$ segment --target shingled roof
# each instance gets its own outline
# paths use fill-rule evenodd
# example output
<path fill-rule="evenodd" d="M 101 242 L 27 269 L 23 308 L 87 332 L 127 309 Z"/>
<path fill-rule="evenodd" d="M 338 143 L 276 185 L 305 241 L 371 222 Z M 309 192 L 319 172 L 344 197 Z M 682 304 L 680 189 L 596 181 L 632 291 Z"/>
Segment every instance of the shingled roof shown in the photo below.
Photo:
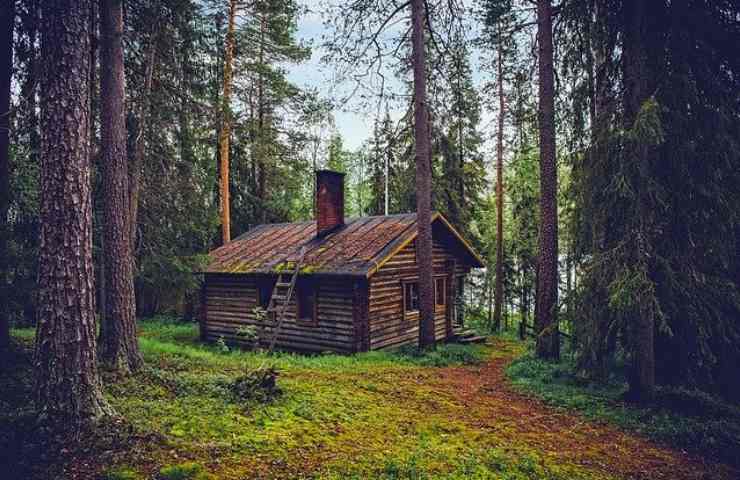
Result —
<path fill-rule="evenodd" d="M 230 273 L 234 274 L 273 273 L 292 268 L 304 245 L 306 250 L 301 273 L 327 274 L 369 277 L 389 258 L 417 236 L 416 213 L 395 215 L 362 217 L 348 220 L 338 229 L 322 237 L 316 237 L 316 221 L 258 225 L 229 243 L 210 252 L 211 261 L 203 272 L 207 273 Z M 441 214 L 435 213 L 432 218 L 433 223 L 440 226 L 469 256 L 472 266 L 482 267 L 483 263 L 479 256 Z"/>

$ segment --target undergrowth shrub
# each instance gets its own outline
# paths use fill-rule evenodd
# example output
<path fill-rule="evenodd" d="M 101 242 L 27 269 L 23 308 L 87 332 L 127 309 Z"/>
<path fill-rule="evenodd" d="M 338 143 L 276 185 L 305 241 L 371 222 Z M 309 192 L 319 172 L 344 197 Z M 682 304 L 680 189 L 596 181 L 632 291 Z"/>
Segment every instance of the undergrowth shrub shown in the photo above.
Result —
<path fill-rule="evenodd" d="M 241 402 L 252 402 L 267 403 L 279 396 L 282 392 L 277 383 L 278 371 L 273 367 L 270 366 L 253 369 L 245 369 L 244 373 L 228 384 L 229 391 L 234 399 Z"/>

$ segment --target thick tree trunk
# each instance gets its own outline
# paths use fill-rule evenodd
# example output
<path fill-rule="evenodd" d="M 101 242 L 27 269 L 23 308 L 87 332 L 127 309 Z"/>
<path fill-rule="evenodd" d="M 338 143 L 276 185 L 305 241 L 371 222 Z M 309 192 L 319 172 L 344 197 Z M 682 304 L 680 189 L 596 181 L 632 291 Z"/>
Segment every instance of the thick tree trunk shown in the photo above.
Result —
<path fill-rule="evenodd" d="M 496 182 L 497 235 L 496 242 L 496 269 L 495 292 L 494 321 L 494 330 L 499 331 L 501 324 L 501 320 L 503 297 L 503 208 L 503 139 L 505 104 L 505 100 L 503 86 L 503 42 L 501 34 L 501 29 L 499 26 L 498 76 L 499 117 L 498 120 L 497 143 Z"/>
<path fill-rule="evenodd" d="M 92 256 L 92 219 L 88 127 L 89 116 L 88 87 L 90 26 L 88 20 L 91 0 L 45 0 L 42 5 L 41 48 L 42 73 L 41 104 L 42 145 L 40 187 L 40 214 L 41 232 L 39 254 L 39 312 L 35 351 L 36 403 L 41 423 L 55 430 L 76 430 L 113 412 L 104 400 L 96 362 L 94 279 Z"/>
<path fill-rule="evenodd" d="M 131 247 L 127 153 L 125 117 L 125 88 L 123 42 L 123 17 L 122 0 L 100 0 L 101 76 L 101 115 L 102 169 L 104 225 L 103 232 L 105 247 L 105 315 L 101 325 L 99 343 L 99 358 L 107 368 L 123 373 L 134 372 L 142 366 L 143 360 L 139 351 L 136 331 L 135 304 Z"/>
<path fill-rule="evenodd" d="M 557 176 L 554 113 L 554 83 L 552 25 L 552 10 L 550 0 L 539 0 L 537 5 L 539 58 L 539 103 L 538 112 L 540 139 L 540 176 L 541 194 L 540 205 L 541 221 L 539 239 L 538 284 L 536 302 L 536 330 L 537 334 L 536 351 L 539 358 L 559 359 L 559 337 L 557 313 L 558 283 L 558 243 L 557 234 L 558 220 L 556 199 L 557 189 Z"/>
<path fill-rule="evenodd" d="M 414 124 L 416 175 L 416 195 L 418 234 L 416 241 L 417 257 L 419 272 L 419 303 L 420 313 L 419 346 L 425 348 L 435 345 L 434 318 L 434 305 L 432 267 L 431 193 L 431 177 L 429 119 L 426 101 L 426 60 L 424 38 L 425 18 L 425 8 L 423 0 L 411 0 L 413 77 L 414 81 Z"/>
<path fill-rule="evenodd" d="M 225 44 L 224 73 L 223 84 L 222 111 L 222 124 L 219 136 L 220 182 L 220 205 L 222 228 L 222 240 L 223 244 L 229 243 L 231 239 L 230 212 L 229 167 L 231 120 L 231 97 L 233 60 L 235 20 L 237 4 L 237 0 L 230 0 L 229 4 L 228 23 Z"/>
<path fill-rule="evenodd" d="M 7 267 L 10 263 L 8 246 L 10 234 L 10 225 L 8 221 L 8 213 L 10 201 L 10 190 L 9 177 L 10 173 L 9 142 L 11 89 L 13 45 L 13 34 L 15 14 L 15 0 L 5 1 L 0 8 L 0 262 L 3 266 L 0 272 L 0 353 L 9 347 L 10 339 L 10 313 L 8 297 L 8 288 Z"/>
<path fill-rule="evenodd" d="M 641 0 L 626 0 L 623 5 L 625 30 L 623 43 L 624 93 L 624 127 L 627 131 L 632 129 L 643 104 L 651 95 L 649 80 L 650 75 L 646 47 L 648 32 L 646 6 Z M 630 388 L 629 397 L 639 401 L 649 401 L 654 396 L 655 380 L 655 366 L 654 345 L 655 317 L 651 298 L 648 292 L 640 292 L 639 306 L 633 332 L 632 372 L 629 376 Z M 648 150 L 644 145 L 634 144 L 629 146 L 628 153 L 635 158 L 627 160 L 636 163 L 638 170 L 637 201 L 637 230 L 635 239 L 636 253 L 634 268 L 641 271 L 642 275 L 650 276 L 650 243 L 645 225 L 647 215 L 644 191 L 647 188 L 643 179 L 647 176 Z"/>

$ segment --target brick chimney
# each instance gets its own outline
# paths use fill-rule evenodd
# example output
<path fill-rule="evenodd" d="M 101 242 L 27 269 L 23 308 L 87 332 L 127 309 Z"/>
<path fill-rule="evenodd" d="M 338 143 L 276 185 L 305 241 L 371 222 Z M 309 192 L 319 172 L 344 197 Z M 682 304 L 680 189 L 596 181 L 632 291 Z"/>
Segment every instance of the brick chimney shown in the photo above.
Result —
<path fill-rule="evenodd" d="M 337 172 L 329 170 L 318 170 L 316 173 L 316 208 L 317 236 L 322 236 L 327 234 L 344 224 L 344 173 Z"/>

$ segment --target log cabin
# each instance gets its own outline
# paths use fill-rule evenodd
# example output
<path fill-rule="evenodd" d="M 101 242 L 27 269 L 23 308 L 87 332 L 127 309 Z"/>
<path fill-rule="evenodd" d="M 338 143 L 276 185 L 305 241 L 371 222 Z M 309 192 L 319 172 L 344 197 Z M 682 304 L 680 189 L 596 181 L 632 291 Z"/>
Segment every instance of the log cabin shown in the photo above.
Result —
<path fill-rule="evenodd" d="M 344 174 L 322 169 L 316 172 L 316 221 L 259 225 L 210 253 L 210 262 L 203 272 L 200 320 L 201 337 L 208 342 L 219 339 L 236 344 L 247 342 L 240 333 L 250 329 L 255 333 L 249 343 L 267 344 L 272 335 L 276 348 L 283 350 L 313 352 L 329 351 L 346 353 L 393 348 L 408 344 L 418 344 L 419 319 L 418 272 L 416 253 L 417 222 L 415 213 L 344 219 Z M 436 341 L 444 341 L 451 338 L 457 316 L 455 299 L 461 292 L 464 277 L 474 268 L 483 267 L 483 261 L 471 246 L 440 213 L 432 215 L 433 249 L 433 267 Z M 276 313 L 264 314 L 274 302 L 276 287 L 287 274 L 295 287 L 283 298 L 284 312 L 278 322 Z"/>

